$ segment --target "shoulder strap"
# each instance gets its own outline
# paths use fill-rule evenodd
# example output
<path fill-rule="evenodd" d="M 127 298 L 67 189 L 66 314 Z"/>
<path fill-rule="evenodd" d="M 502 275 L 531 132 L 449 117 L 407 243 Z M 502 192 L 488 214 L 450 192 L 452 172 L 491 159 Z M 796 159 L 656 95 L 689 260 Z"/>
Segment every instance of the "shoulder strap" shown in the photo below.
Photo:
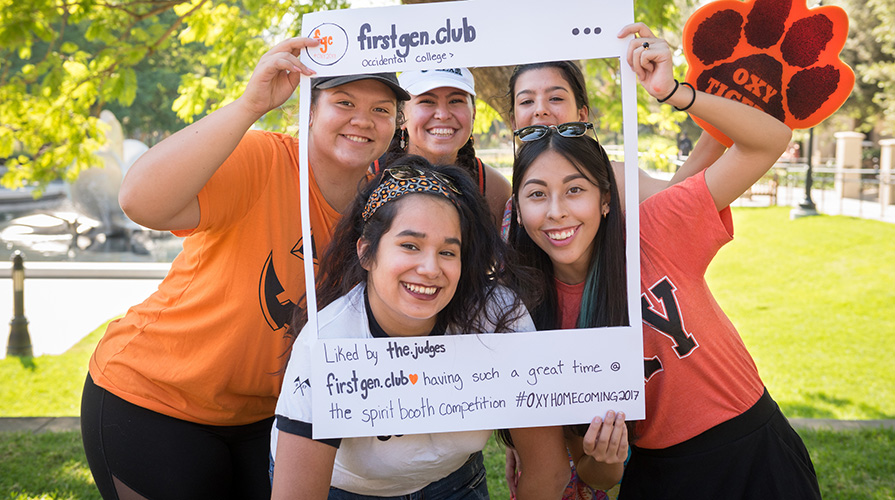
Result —
<path fill-rule="evenodd" d="M 478 169 L 478 179 L 479 183 L 480 191 L 484 196 L 486 187 L 486 181 L 484 167 L 482 160 L 478 157 L 475 157 Z"/>

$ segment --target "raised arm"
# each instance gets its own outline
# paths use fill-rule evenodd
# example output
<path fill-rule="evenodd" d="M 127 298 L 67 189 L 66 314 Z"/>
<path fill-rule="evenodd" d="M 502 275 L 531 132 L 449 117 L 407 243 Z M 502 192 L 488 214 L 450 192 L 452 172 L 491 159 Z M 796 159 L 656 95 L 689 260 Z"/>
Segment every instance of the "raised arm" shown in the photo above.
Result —
<path fill-rule="evenodd" d="M 676 85 L 672 75 L 671 51 L 666 42 L 658 38 L 641 22 L 624 27 L 619 36 L 624 37 L 634 34 L 641 36 L 632 40 L 627 51 L 627 61 L 649 94 L 656 98 L 664 98 L 671 95 L 665 102 L 679 108 L 689 107 L 687 111 L 713 125 L 733 141 L 733 145 L 712 164 L 706 172 L 706 182 L 718 209 L 726 207 L 738 197 L 773 166 L 790 141 L 792 132 L 786 125 L 766 113 L 736 101 L 694 90 L 689 87 Z M 648 48 L 643 46 L 644 42 L 649 44 Z"/>
<path fill-rule="evenodd" d="M 283 104 L 294 93 L 302 74 L 310 76 L 314 72 L 300 63 L 298 57 L 302 48 L 319 44 L 315 39 L 292 38 L 275 46 L 261 58 L 252 75 L 242 96 L 235 101 L 170 136 L 141 156 L 128 171 L 119 193 L 119 202 L 123 210 L 134 222 L 153 229 L 162 230 L 192 229 L 198 225 L 200 216 L 197 196 L 201 189 L 235 149 L 252 124 L 269 111 Z"/>

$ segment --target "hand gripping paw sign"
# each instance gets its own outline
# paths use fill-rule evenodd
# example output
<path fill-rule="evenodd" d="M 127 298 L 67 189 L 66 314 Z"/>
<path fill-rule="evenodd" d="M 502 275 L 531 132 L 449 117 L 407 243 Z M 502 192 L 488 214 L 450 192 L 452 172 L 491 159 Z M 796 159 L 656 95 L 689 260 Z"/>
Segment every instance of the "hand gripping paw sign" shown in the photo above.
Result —
<path fill-rule="evenodd" d="M 686 80 L 701 91 L 734 99 L 754 106 L 777 118 L 793 129 L 809 128 L 819 123 L 838 109 L 849 96 L 855 81 L 854 72 L 838 58 L 848 33 L 848 17 L 840 7 L 830 6 L 807 9 L 806 0 L 719 0 L 706 5 L 695 12 L 684 26 L 684 50 L 689 66 Z M 695 121 L 723 144 L 730 146 L 732 141 L 711 126 L 693 116 Z"/>

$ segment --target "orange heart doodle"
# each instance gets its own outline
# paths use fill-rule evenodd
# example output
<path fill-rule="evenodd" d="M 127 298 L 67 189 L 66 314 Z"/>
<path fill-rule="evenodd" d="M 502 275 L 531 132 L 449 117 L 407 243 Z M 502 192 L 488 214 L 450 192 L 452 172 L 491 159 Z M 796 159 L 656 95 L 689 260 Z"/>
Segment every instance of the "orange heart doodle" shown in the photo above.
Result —
<path fill-rule="evenodd" d="M 418 375 L 416 374 L 409 374 L 409 378 L 412 384 L 414 385 L 417 383 L 418 379 Z"/>
<path fill-rule="evenodd" d="M 838 109 L 849 96 L 855 81 L 854 71 L 839 58 L 848 32 L 848 17 L 844 10 L 833 5 L 807 9 L 806 0 L 717 0 L 697 10 L 688 20 L 684 28 L 684 53 L 689 65 L 686 80 L 700 90 L 747 103 L 775 117 L 793 129 L 806 129 L 818 124 Z M 732 141 L 716 129 L 694 116 L 696 122 L 723 144 L 730 146 Z"/>

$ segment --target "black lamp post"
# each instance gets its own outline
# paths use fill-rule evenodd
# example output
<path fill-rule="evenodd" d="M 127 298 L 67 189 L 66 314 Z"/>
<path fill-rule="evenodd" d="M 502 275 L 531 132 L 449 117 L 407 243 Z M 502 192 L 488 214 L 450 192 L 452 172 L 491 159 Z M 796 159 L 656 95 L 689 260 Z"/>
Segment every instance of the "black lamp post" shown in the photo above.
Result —
<path fill-rule="evenodd" d="M 805 185 L 805 199 L 800 203 L 798 208 L 791 209 L 791 219 L 796 219 L 801 217 L 818 215 L 815 204 L 811 198 L 811 190 L 813 182 L 812 174 L 813 170 L 812 156 L 813 148 L 813 127 L 809 131 L 809 144 L 806 158 L 807 162 L 807 167 Z M 819 7 L 823 5 L 823 0 L 818 0 L 817 5 Z"/>
<path fill-rule="evenodd" d="M 806 158 L 807 164 L 805 183 L 805 199 L 801 202 L 797 208 L 792 209 L 790 213 L 791 219 L 796 219 L 802 217 L 818 215 L 815 204 L 811 197 L 811 192 L 813 181 L 813 162 L 812 158 L 814 129 L 812 127 L 809 131 L 809 139 Z"/>
<path fill-rule="evenodd" d="M 7 348 L 7 356 L 28 357 L 33 357 L 33 352 L 30 337 L 28 330 L 28 321 L 24 314 L 24 281 L 25 275 L 22 254 L 17 250 L 13 256 L 12 278 L 13 284 L 14 313 L 13 318 L 10 323 L 10 331 Z"/>

